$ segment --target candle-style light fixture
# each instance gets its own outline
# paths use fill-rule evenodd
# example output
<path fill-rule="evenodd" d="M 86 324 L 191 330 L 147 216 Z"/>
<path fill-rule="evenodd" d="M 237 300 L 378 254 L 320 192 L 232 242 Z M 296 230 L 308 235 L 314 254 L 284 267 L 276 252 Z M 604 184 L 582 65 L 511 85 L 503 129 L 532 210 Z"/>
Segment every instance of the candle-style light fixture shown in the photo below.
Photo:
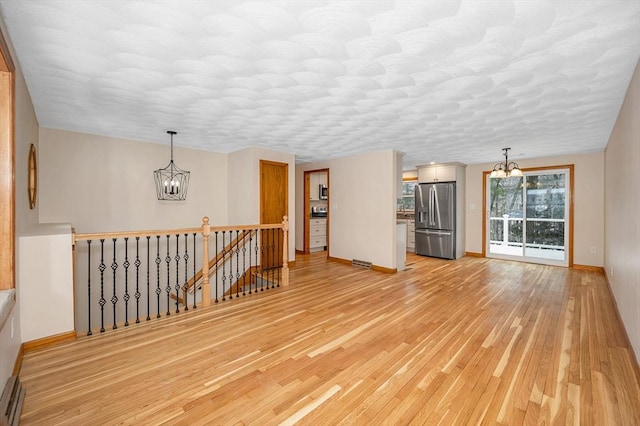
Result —
<path fill-rule="evenodd" d="M 178 133 L 174 131 L 167 131 L 171 138 L 171 156 L 169 164 L 165 167 L 154 171 L 154 176 L 157 195 L 158 200 L 165 200 L 176 201 L 185 200 L 187 194 L 190 172 L 179 168 L 173 161 L 173 136 Z"/>
<path fill-rule="evenodd" d="M 522 177 L 522 172 L 517 163 L 513 162 L 509 162 L 508 157 L 508 151 L 512 148 L 503 148 L 504 153 L 505 161 L 495 165 L 490 175 L 491 178 Z"/>

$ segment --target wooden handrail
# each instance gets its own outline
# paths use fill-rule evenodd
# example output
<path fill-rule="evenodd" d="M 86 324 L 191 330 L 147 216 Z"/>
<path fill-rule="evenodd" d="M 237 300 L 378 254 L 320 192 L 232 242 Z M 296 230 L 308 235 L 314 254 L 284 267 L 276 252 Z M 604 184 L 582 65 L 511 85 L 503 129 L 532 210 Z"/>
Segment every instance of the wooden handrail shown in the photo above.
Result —
<path fill-rule="evenodd" d="M 201 226 L 197 228 L 186 228 L 163 230 L 133 231 L 108 232 L 98 233 L 85 233 L 73 234 L 73 245 L 76 241 L 91 240 L 132 237 L 160 236 L 189 233 L 202 233 L 203 229 Z M 283 228 L 283 223 L 277 223 L 273 224 L 236 225 L 222 226 L 209 226 L 211 233 L 244 229 L 263 230 L 261 229 Z"/>

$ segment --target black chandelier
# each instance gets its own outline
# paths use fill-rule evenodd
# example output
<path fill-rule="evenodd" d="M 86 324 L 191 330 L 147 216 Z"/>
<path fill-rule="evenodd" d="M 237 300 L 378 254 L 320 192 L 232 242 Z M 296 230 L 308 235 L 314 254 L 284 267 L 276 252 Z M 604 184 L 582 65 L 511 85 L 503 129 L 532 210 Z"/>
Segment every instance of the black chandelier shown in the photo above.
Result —
<path fill-rule="evenodd" d="M 505 161 L 495 165 L 490 175 L 491 178 L 522 177 L 522 172 L 517 163 L 513 162 L 509 162 L 508 157 L 508 151 L 512 148 L 503 148 L 504 153 Z"/>
<path fill-rule="evenodd" d="M 154 176 L 157 195 L 158 200 L 163 200 L 178 201 L 186 199 L 189 181 L 190 172 L 179 168 L 173 161 L 173 135 L 178 133 L 174 131 L 166 131 L 171 137 L 171 156 L 169 164 L 165 167 L 154 171 Z"/>

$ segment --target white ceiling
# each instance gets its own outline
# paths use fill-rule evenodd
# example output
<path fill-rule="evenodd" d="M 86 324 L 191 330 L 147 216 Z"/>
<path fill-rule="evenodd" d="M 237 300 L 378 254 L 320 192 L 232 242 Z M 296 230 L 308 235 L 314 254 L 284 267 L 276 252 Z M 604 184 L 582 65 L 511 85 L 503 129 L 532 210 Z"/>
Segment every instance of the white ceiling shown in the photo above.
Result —
<path fill-rule="evenodd" d="M 512 147 L 513 160 L 604 149 L 640 54 L 640 0 L 606 1 L 452 1 L 387 1 L 383 0 L 339 1 L 148 1 L 0 0 L 0 8 L 33 100 L 40 125 L 44 127 L 168 144 L 167 130 L 177 130 L 174 145 L 228 153 L 250 145 L 295 153 L 298 163 L 335 158 L 381 149 L 396 149 L 406 153 L 405 168 L 432 161 L 474 163 L 502 160 L 502 147 Z"/>

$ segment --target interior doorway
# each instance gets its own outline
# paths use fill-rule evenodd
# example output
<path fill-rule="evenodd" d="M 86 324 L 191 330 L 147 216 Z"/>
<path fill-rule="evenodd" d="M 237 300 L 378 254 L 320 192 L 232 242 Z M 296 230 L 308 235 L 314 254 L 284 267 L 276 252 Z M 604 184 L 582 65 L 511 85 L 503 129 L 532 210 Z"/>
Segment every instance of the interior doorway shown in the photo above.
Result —
<path fill-rule="evenodd" d="M 269 224 L 282 223 L 284 215 L 288 215 L 288 164 L 264 160 L 260 160 L 260 224 Z M 282 230 L 276 232 L 269 230 L 261 230 L 260 244 L 264 247 L 269 246 L 273 250 L 262 250 L 261 266 L 266 269 L 282 266 L 282 255 L 283 240 L 284 236 Z"/>
<path fill-rule="evenodd" d="M 329 202 L 330 197 L 329 180 L 329 168 L 310 170 L 304 172 L 304 202 L 303 213 L 304 217 L 303 224 L 303 252 L 306 254 L 317 251 L 325 251 L 329 254 Z"/>
<path fill-rule="evenodd" d="M 569 267 L 572 263 L 572 226 L 572 166 L 529 170 L 523 170 L 523 177 L 490 178 L 489 174 L 485 174 L 485 251 L 488 257 L 500 258 Z"/>

